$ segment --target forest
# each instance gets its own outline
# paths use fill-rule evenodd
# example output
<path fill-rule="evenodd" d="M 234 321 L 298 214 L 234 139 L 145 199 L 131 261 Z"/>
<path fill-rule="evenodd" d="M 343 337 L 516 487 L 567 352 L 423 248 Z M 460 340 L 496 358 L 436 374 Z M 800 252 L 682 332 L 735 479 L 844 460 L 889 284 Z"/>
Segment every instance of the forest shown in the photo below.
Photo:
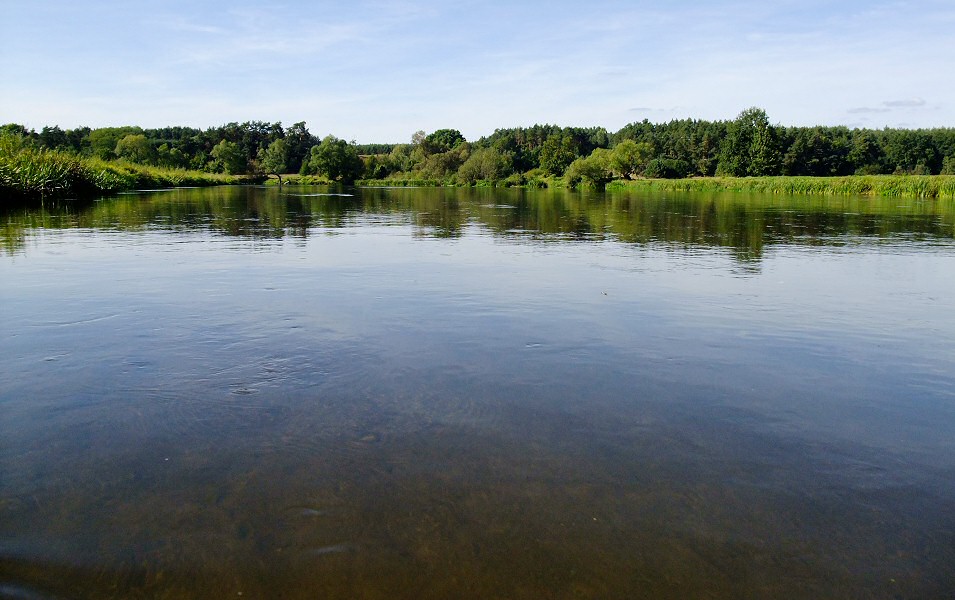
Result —
<path fill-rule="evenodd" d="M 686 119 L 655 123 L 643 119 L 612 133 L 602 127 L 567 127 L 544 125 L 498 129 L 492 134 L 469 142 L 456 128 L 414 133 L 408 143 L 357 144 L 329 135 L 319 139 L 302 121 L 285 128 L 281 123 L 254 121 L 227 124 L 202 130 L 188 127 L 141 128 L 136 126 L 65 129 L 48 125 L 38 132 L 17 124 L 0 125 L 0 136 L 7 140 L 3 147 L 33 152 L 36 157 L 45 153 L 163 169 L 259 177 L 298 174 L 296 181 L 365 182 L 425 182 L 435 185 L 494 185 L 544 187 L 558 177 L 563 185 L 601 188 L 613 180 L 788 176 L 826 177 L 856 175 L 955 175 L 955 128 L 916 129 L 855 129 L 842 126 L 791 127 L 772 124 L 764 110 L 753 106 L 727 122 Z M 17 189 L 16 174 L 6 159 L 0 160 L 0 188 Z"/>

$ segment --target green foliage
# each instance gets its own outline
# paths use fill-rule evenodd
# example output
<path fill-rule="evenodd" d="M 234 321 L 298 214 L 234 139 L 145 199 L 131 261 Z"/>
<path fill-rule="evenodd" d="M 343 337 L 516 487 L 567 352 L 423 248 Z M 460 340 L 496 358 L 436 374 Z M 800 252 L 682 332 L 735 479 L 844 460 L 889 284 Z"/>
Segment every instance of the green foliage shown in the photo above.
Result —
<path fill-rule="evenodd" d="M 411 178 L 399 179 L 370 179 L 356 180 L 355 185 L 366 187 L 438 187 L 443 185 L 443 181 L 433 180 L 415 179 Z"/>
<path fill-rule="evenodd" d="M 781 168 L 781 158 L 779 137 L 776 128 L 770 125 L 766 113 L 761 109 L 755 107 L 744 110 L 729 126 L 721 147 L 720 157 L 716 173 L 738 177 L 749 176 L 762 176 L 778 174 Z"/>
<path fill-rule="evenodd" d="M 955 176 L 918 176 L 879 175 L 873 176 L 817 177 L 762 177 L 750 178 L 720 177 L 699 179 L 641 180 L 630 182 L 614 182 L 610 187 L 617 188 L 647 188 L 675 191 L 710 192 L 755 192 L 773 194 L 836 195 L 918 198 L 933 199 L 955 199 Z"/>
<path fill-rule="evenodd" d="M 227 174 L 238 174 L 247 172 L 248 166 L 248 157 L 239 146 L 238 144 L 226 140 L 222 140 L 214 147 L 210 153 L 215 162 L 216 167 Z"/>
<path fill-rule="evenodd" d="M 653 155 L 653 147 L 647 142 L 638 142 L 628 139 L 617 144 L 613 149 L 610 158 L 610 166 L 615 175 L 622 178 L 631 179 L 643 172 Z"/>
<path fill-rule="evenodd" d="M 70 136 L 64 131 L 57 126 L 44 126 L 38 137 L 40 144 L 44 147 L 50 149 L 66 148 L 70 147 Z"/>
<path fill-rule="evenodd" d="M 690 166 L 684 161 L 673 159 L 667 159 L 657 158 L 648 162 L 643 175 L 648 178 L 675 179 L 686 177 L 690 171 Z"/>
<path fill-rule="evenodd" d="M 319 140 L 309 132 L 304 121 L 295 123 L 286 130 L 284 139 L 287 146 L 286 172 L 299 172 L 303 164 L 309 158 L 310 148 L 320 142 Z"/>
<path fill-rule="evenodd" d="M 511 171 L 510 159 L 495 148 L 483 148 L 475 151 L 468 157 L 457 171 L 458 181 L 465 184 L 472 185 L 480 181 L 495 181 L 504 179 Z"/>
<path fill-rule="evenodd" d="M 28 142 L 31 137 L 31 131 L 21 124 L 9 123 L 0 126 L 0 136 L 15 136 L 21 138 L 24 142 Z"/>
<path fill-rule="evenodd" d="M 332 181 L 350 184 L 362 176 L 364 165 L 355 146 L 333 136 L 329 135 L 322 140 L 321 144 L 311 147 L 310 158 L 300 173 L 304 175 L 321 175 Z"/>
<path fill-rule="evenodd" d="M 42 197 L 67 193 L 73 190 L 81 178 L 80 162 L 75 156 L 58 151 L 35 147 L 28 139 L 18 135 L 4 134 L 0 136 L 0 191 L 5 195 L 31 197 Z"/>
<path fill-rule="evenodd" d="M 572 136 L 562 132 L 549 135 L 540 148 L 540 166 L 543 170 L 552 175 L 562 175 L 568 167 L 579 155 L 580 150 L 577 140 Z"/>
<path fill-rule="evenodd" d="M 313 175 L 288 175 L 286 182 L 287 185 L 304 185 L 308 186 L 313 185 L 328 185 L 333 183 L 323 176 Z M 278 185 L 279 181 L 270 179 L 265 182 L 265 185 Z"/>
<path fill-rule="evenodd" d="M 102 159 L 116 158 L 114 152 L 118 142 L 127 135 L 132 135 L 144 133 L 142 129 L 138 127 L 127 126 L 125 127 L 109 127 L 92 130 L 89 135 L 89 142 L 92 154 Z"/>
<path fill-rule="evenodd" d="M 426 155 L 448 152 L 466 141 L 461 132 L 455 129 L 439 129 L 427 136 L 422 140 L 421 145 Z"/>
<path fill-rule="evenodd" d="M 279 138 L 273 142 L 265 149 L 260 149 L 258 157 L 260 167 L 265 173 L 277 175 L 281 184 L 281 175 L 287 170 L 288 150 L 288 146 L 283 138 Z"/>
<path fill-rule="evenodd" d="M 387 155 L 371 155 L 369 156 L 362 156 L 364 177 L 370 179 L 382 179 L 390 174 Z"/>
<path fill-rule="evenodd" d="M 469 144 L 457 129 L 415 133 L 412 144 L 367 144 L 353 147 L 363 162 L 360 170 L 353 162 L 350 177 L 357 171 L 372 179 L 431 180 L 472 185 L 490 181 L 529 186 L 561 184 L 560 177 L 577 158 L 590 157 L 595 149 L 612 148 L 611 169 L 615 177 L 635 178 L 650 168 L 649 177 L 734 175 L 746 177 L 767 174 L 830 176 L 889 174 L 911 175 L 951 173 L 955 147 L 955 129 L 904 130 L 900 129 L 869 130 L 840 127 L 773 127 L 763 110 L 751 107 L 732 121 L 674 120 L 665 123 L 635 122 L 610 135 L 605 129 L 541 125 L 497 130 L 491 135 Z M 227 124 L 202 130 L 186 127 L 141 128 L 127 127 L 61 129 L 50 125 L 38 132 L 16 124 L 0 125 L 1 132 L 20 136 L 22 145 L 86 157 L 95 156 L 110 160 L 121 156 L 130 163 L 235 173 L 257 171 L 317 173 L 311 164 L 312 148 L 321 144 L 301 121 L 284 130 L 280 123 L 250 121 Z M 268 168 L 268 150 L 280 139 L 286 144 L 285 169 Z M 580 164 L 571 175 L 582 179 Z"/>
<path fill-rule="evenodd" d="M 566 170 L 564 176 L 565 183 L 570 187 L 584 187 L 601 190 L 613 179 L 612 166 L 612 151 L 598 147 L 587 158 L 578 158 L 571 163 Z"/>
<path fill-rule="evenodd" d="M 164 143 L 157 148 L 156 157 L 156 163 L 160 166 L 168 168 L 185 168 L 189 166 L 189 157 L 178 148 L 172 147 Z"/>
<path fill-rule="evenodd" d="M 413 169 L 416 178 L 423 179 L 445 180 L 451 182 L 454 176 L 464 163 L 469 154 L 468 148 L 462 145 L 456 149 L 446 152 L 434 154 L 425 157 L 424 160 Z"/>
<path fill-rule="evenodd" d="M 143 164 L 151 164 L 155 162 L 157 155 L 156 151 L 151 144 L 143 134 L 130 134 L 125 136 L 118 141 L 114 150 L 114 154 L 119 158 L 133 162 Z"/>
<path fill-rule="evenodd" d="M 883 171 L 884 151 L 874 133 L 867 130 L 863 130 L 850 135 L 851 139 L 847 156 L 849 167 L 853 169 L 855 174 L 878 174 Z M 792 172 L 789 174 L 805 174 L 800 172 Z"/>
<path fill-rule="evenodd" d="M 885 159 L 887 171 L 898 174 L 930 174 L 940 172 L 943 158 L 936 145 L 930 137 L 918 131 L 906 130 L 901 130 L 894 135 L 886 139 L 883 145 L 885 150 Z"/>
<path fill-rule="evenodd" d="M 193 171 L 164 169 L 125 162 L 112 162 L 93 157 L 80 157 L 74 153 L 37 147 L 21 136 L 0 133 L 0 198 L 6 201 L 51 198 L 106 193 L 137 188 L 152 188 L 178 186 L 193 186 L 241 183 L 240 179 Z"/>
<path fill-rule="evenodd" d="M 837 149 L 836 142 L 832 137 L 824 135 L 821 131 L 817 130 L 801 130 L 796 132 L 794 141 L 790 145 L 783 158 L 783 166 L 782 173 L 786 175 L 801 173 L 813 176 L 829 176 L 849 174 L 848 165 L 848 146 L 843 144 Z"/>

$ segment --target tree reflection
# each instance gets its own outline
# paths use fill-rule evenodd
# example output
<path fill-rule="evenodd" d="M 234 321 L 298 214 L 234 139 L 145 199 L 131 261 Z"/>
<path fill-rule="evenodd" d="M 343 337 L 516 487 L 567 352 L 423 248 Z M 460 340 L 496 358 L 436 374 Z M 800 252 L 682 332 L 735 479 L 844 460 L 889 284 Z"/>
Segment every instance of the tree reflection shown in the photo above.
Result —
<path fill-rule="evenodd" d="M 503 239 L 515 241 L 586 243 L 608 240 L 631 244 L 664 244 L 674 249 L 726 248 L 742 263 L 760 260 L 768 244 L 842 245 L 850 238 L 954 239 L 955 235 L 955 203 L 944 200 L 901 200 L 894 198 L 775 196 L 771 195 L 634 192 L 592 194 L 555 190 L 420 188 L 292 188 L 223 187 L 207 189 L 183 189 L 124 195 L 88 203 L 62 203 L 56 206 L 17 210 L 1 215 L 0 252 L 9 254 L 24 251 L 29 237 L 38 229 L 203 230 L 218 235 L 257 239 L 306 238 L 313 233 L 371 224 L 409 225 L 417 237 L 454 238 L 466 235 L 469 227 L 477 227 Z"/>

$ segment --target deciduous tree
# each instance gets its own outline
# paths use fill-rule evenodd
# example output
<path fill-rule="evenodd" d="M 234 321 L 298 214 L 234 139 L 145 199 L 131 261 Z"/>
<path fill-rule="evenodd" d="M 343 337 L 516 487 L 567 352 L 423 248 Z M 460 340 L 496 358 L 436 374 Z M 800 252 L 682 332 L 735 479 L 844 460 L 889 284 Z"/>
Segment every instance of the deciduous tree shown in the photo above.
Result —
<path fill-rule="evenodd" d="M 355 147 L 345 141 L 330 135 L 322 140 L 321 144 L 312 147 L 306 171 L 312 174 L 322 175 L 332 181 L 347 183 L 352 183 L 362 175 L 364 165 Z"/>
<path fill-rule="evenodd" d="M 218 167 L 228 174 L 237 174 L 246 173 L 248 168 L 248 157 L 242 150 L 237 143 L 231 142 L 226 140 L 222 140 L 217 144 L 213 148 L 210 154 Z"/>
<path fill-rule="evenodd" d="M 156 156 L 156 150 L 143 134 L 131 134 L 125 136 L 117 142 L 114 151 L 116 156 L 136 163 L 145 164 L 151 164 L 155 162 Z"/>
<path fill-rule="evenodd" d="M 630 179 L 642 172 L 653 155 L 653 147 L 647 142 L 638 143 L 631 140 L 624 140 L 615 146 L 611 152 L 610 159 L 610 165 L 613 172 L 620 177 Z"/>
<path fill-rule="evenodd" d="M 283 138 L 279 138 L 271 143 L 266 149 L 260 150 L 258 155 L 260 167 L 266 174 L 274 174 L 278 177 L 279 185 L 282 185 L 282 174 L 287 170 L 288 152 L 288 146 Z"/>

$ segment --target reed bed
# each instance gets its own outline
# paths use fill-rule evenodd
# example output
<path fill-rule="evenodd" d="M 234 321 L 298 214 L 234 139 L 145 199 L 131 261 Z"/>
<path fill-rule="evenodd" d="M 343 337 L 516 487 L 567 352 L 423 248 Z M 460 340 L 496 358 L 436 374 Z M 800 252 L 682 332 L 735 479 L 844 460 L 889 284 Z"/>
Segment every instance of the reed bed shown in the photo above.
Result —
<path fill-rule="evenodd" d="M 50 199 L 112 193 L 125 190 L 190 186 L 202 186 L 245 183 L 250 181 L 249 177 L 217 174 L 180 169 L 172 169 L 85 157 L 66 152 L 49 150 L 28 145 L 15 136 L 0 136 L 0 204 L 27 200 Z"/>
<path fill-rule="evenodd" d="M 616 181 L 607 185 L 608 189 L 652 189 L 670 191 L 705 192 L 755 192 L 773 194 L 834 195 L 852 195 L 917 198 L 924 199 L 955 199 L 955 175 L 872 175 L 868 176 L 825 177 L 771 177 L 664 179 L 646 179 L 631 181 Z"/>

